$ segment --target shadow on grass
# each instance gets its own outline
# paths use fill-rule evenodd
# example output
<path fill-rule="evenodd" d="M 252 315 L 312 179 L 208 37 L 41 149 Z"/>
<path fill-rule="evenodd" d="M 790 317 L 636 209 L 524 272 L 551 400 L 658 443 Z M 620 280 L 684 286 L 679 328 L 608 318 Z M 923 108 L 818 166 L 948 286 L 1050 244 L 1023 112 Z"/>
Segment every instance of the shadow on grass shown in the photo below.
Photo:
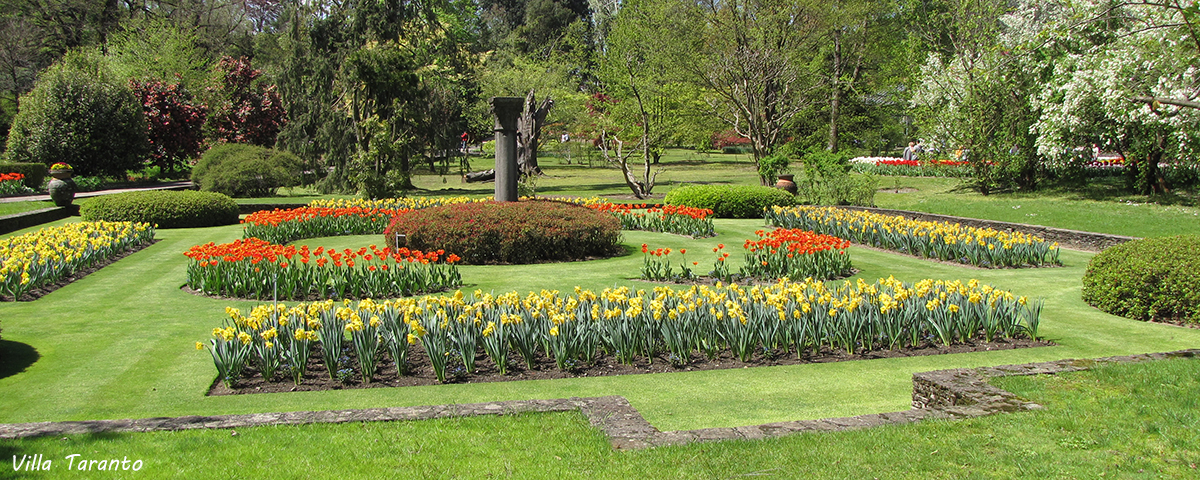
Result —
<path fill-rule="evenodd" d="M 5 378 L 20 373 L 40 359 L 40 356 L 32 346 L 22 343 L 4 340 L 0 340 L 0 379 Z M 0 455 L 0 458 L 4 458 L 4 455 Z"/>

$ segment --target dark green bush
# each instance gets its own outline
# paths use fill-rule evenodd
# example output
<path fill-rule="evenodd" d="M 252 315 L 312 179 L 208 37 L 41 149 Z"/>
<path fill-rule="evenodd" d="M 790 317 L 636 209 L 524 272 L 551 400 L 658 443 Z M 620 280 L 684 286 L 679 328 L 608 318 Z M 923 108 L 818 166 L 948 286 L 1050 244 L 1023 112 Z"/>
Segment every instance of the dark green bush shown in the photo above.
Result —
<path fill-rule="evenodd" d="M 84 221 L 122 221 L 143 222 L 155 224 L 160 228 L 181 228 L 204 227 L 233 224 L 239 221 L 237 204 L 229 197 L 220 193 L 189 191 L 143 191 L 129 193 L 106 195 L 93 198 L 81 204 L 80 214 Z"/>
<path fill-rule="evenodd" d="M 794 197 L 784 190 L 762 186 L 694 185 L 674 189 L 666 195 L 664 202 L 671 205 L 682 205 L 713 210 L 715 216 L 721 218 L 762 218 L 764 208 L 776 205 L 789 206 L 794 204 Z"/>
<path fill-rule="evenodd" d="M 525 264 L 552 261 L 569 261 L 616 255 L 619 251 L 621 223 L 615 216 L 577 205 L 560 202 L 531 200 L 518 202 L 489 202 L 458 204 L 410 211 L 394 217 L 384 236 L 388 246 L 394 246 L 396 232 L 407 235 L 407 248 L 425 251 L 441 249 L 459 255 L 466 264 Z"/>
<path fill-rule="evenodd" d="M 6 160 L 11 162 L 51 164 L 55 162 L 66 162 L 80 176 L 124 176 L 127 170 L 141 168 L 149 151 L 146 122 L 140 105 L 126 83 L 111 71 L 103 57 L 97 52 L 69 52 L 60 62 L 40 73 L 33 89 L 21 99 L 19 111 L 13 121 L 7 142 Z"/>
<path fill-rule="evenodd" d="M 292 153 L 245 144 L 232 144 L 224 143 L 213 146 L 205 153 L 192 171 L 192 179 L 202 190 L 217 192 L 236 197 L 257 197 L 273 195 L 276 188 L 298 185 L 302 167 L 301 159 Z"/>
<path fill-rule="evenodd" d="M 39 163 L 4 163 L 0 162 L 0 174 L 5 173 L 20 173 L 25 176 L 23 183 L 28 187 L 34 189 L 40 189 L 44 180 L 48 173 L 48 168 L 45 164 Z"/>
<path fill-rule="evenodd" d="M 1092 259 L 1083 278 L 1082 300 L 1106 312 L 1139 320 L 1145 320 L 1200 323 L 1200 237 L 1195 234 L 1162 238 L 1155 238 L 1133 241 L 1106 249 Z"/>

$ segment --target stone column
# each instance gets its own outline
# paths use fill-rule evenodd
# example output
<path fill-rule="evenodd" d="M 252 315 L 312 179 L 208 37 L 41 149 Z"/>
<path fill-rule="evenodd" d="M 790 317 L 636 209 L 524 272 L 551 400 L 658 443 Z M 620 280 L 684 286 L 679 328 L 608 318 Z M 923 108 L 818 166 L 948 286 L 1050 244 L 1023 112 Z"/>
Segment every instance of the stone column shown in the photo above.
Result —
<path fill-rule="evenodd" d="M 516 140 L 518 120 L 524 108 L 524 99 L 519 97 L 493 97 L 491 100 L 493 112 L 495 116 L 495 201 L 518 201 L 518 180 L 519 172 L 517 164 L 517 144 Z"/>

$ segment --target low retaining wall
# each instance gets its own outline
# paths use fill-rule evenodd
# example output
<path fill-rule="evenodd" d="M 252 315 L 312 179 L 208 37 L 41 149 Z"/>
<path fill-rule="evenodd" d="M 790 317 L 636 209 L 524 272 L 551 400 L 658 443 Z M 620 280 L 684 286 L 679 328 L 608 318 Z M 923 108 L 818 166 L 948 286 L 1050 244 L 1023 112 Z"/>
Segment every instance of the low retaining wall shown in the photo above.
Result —
<path fill-rule="evenodd" d="M 5 234 L 26 228 L 63 219 L 71 216 L 78 215 L 78 206 L 72 205 L 67 207 L 53 207 L 10 215 L 0 216 L 0 234 Z"/>
<path fill-rule="evenodd" d="M 1057 242 L 1063 247 L 1078 250 L 1098 252 L 1112 246 L 1138 239 L 1138 237 L 1132 237 L 1080 231 L 1025 224 L 986 220 L 910 211 L 868 207 L 846 206 L 839 206 L 835 208 L 901 216 L 907 218 L 925 221 L 950 222 L 978 228 L 990 228 L 1003 231 L 1016 231 L 1038 236 L 1052 242 Z"/>
<path fill-rule="evenodd" d="M 138 432 L 211 428 L 241 428 L 270 425 L 415 420 L 484 415 L 505 415 L 530 412 L 582 412 L 592 425 L 603 430 L 615 449 L 634 449 L 697 442 L 778 437 L 798 433 L 849 430 L 892 424 L 910 423 L 930 419 L 957 419 L 1043 408 L 987 383 L 987 378 L 1014 375 L 1053 374 L 1084 370 L 1103 363 L 1125 363 L 1200 356 L 1200 348 L 1180 351 L 1085 360 L 1069 360 L 969 369 L 956 369 L 917 373 L 913 375 L 913 408 L 906 411 L 814 420 L 779 422 L 757 425 L 662 432 L 648 423 L 624 397 L 616 396 L 496 402 L 409 407 L 205 416 L 163 417 L 132 420 L 110 420 L 0 424 L 0 438 L 20 438 L 41 436 L 109 432 Z"/>

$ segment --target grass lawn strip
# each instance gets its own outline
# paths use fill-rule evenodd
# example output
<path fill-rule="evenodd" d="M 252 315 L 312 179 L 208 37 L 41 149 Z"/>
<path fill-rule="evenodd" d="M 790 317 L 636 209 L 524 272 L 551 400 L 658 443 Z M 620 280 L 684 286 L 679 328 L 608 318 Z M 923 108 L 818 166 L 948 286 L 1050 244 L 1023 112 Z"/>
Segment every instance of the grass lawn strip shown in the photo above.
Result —
<path fill-rule="evenodd" d="M 933 478 L 1195 478 L 1200 457 L 1200 432 L 1193 427 L 1200 419 L 1200 360 L 1192 358 L 1128 364 L 1101 365 L 1084 372 L 997 378 L 992 382 L 1046 408 L 1019 414 L 990 416 L 959 421 L 932 421 L 812 435 L 795 435 L 763 440 L 689 444 L 626 452 L 612 449 L 606 436 L 577 412 L 443 418 L 418 422 L 375 422 L 138 433 L 105 433 L 0 441 L 0 455 L 40 455 L 54 463 L 50 471 L 21 472 L 21 478 L 62 478 L 68 455 L 79 454 L 84 459 L 142 460 L 143 470 L 107 472 L 105 478 L 253 478 L 291 476 L 297 478 L 405 478 L 511 477 L 535 479 L 730 478 L 749 476 L 787 477 L 928 479 Z"/>

